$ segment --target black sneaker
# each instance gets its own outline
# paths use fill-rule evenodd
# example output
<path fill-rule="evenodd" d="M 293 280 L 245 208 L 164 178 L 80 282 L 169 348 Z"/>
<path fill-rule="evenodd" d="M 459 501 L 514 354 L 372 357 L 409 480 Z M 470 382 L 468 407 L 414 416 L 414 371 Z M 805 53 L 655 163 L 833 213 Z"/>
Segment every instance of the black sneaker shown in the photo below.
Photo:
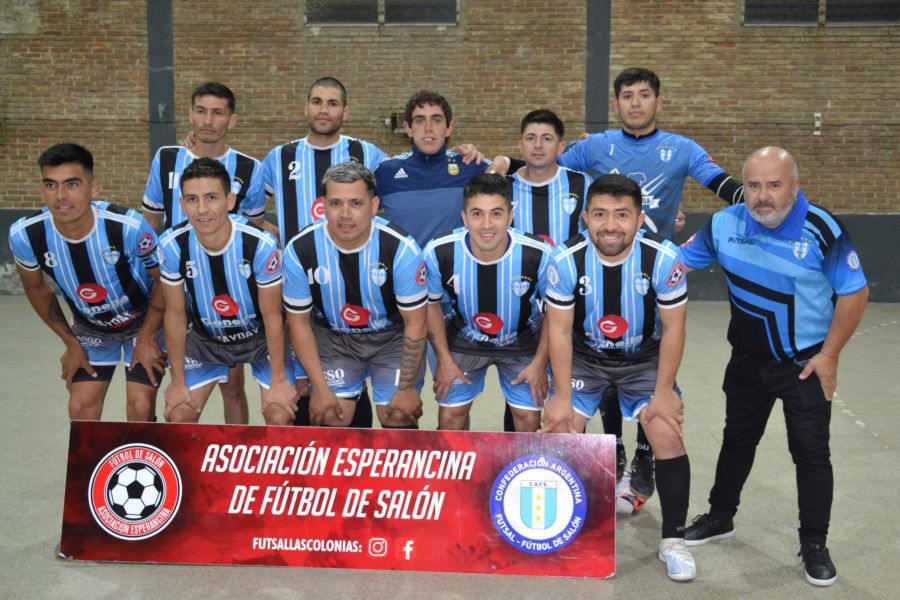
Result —
<path fill-rule="evenodd" d="M 621 482 L 627 463 L 627 456 L 624 444 L 616 443 L 616 483 Z"/>
<path fill-rule="evenodd" d="M 824 587 L 832 585 L 836 580 L 837 575 L 836 570 L 830 558 L 829 552 L 824 544 L 814 543 L 803 543 L 797 556 L 801 556 L 806 579 L 812 585 Z"/>
<path fill-rule="evenodd" d="M 652 496 L 655 490 L 655 475 L 654 477 L 655 465 L 653 455 L 649 453 L 636 453 L 631 464 L 631 489 L 634 495 L 646 500 Z"/>
<path fill-rule="evenodd" d="M 710 514 L 701 514 L 693 519 L 692 524 L 685 528 L 684 535 L 686 545 L 691 546 L 700 545 L 709 541 L 733 537 L 734 533 L 733 521 L 731 518 L 725 519 L 714 516 Z"/>

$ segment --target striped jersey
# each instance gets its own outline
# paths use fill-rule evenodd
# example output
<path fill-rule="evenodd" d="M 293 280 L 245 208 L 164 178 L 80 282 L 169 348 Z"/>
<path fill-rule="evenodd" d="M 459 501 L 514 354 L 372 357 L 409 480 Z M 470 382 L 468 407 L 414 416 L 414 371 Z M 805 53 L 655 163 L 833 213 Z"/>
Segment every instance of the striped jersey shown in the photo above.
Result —
<path fill-rule="evenodd" d="M 211 252 L 204 248 L 189 222 L 185 222 L 165 232 L 160 238 L 161 268 L 161 279 L 165 284 L 184 287 L 187 294 L 187 303 L 193 328 L 207 337 L 224 344 L 241 342 L 262 332 L 264 328 L 258 297 L 258 289 L 281 284 L 282 278 L 281 256 L 274 236 L 247 221 L 244 217 L 231 215 L 232 236 L 225 248 L 217 252 Z"/>
<path fill-rule="evenodd" d="M 523 232 L 510 228 L 508 246 L 504 255 L 495 261 L 483 262 L 476 258 L 470 250 L 467 229 L 463 227 L 433 239 L 425 249 L 425 259 L 428 272 L 428 294 L 430 302 L 440 302 L 447 322 L 448 344 L 452 350 L 465 351 L 466 344 L 454 345 L 459 338 L 482 349 L 501 349 L 508 354 L 511 345 L 526 353 L 533 353 L 536 347 L 541 323 L 539 300 L 546 293 L 547 271 L 553 249 L 547 244 Z"/>
<path fill-rule="evenodd" d="M 586 174 L 559 166 L 555 176 L 548 181 L 538 184 L 533 184 L 527 181 L 517 171 L 512 177 L 514 227 L 525 232 L 530 233 L 553 245 L 562 243 L 577 234 L 585 226 L 581 217 L 591 179 Z"/>
<path fill-rule="evenodd" d="M 187 220 L 182 210 L 179 201 L 181 196 L 180 177 L 185 168 L 198 158 L 187 149 L 181 146 L 164 146 L 159 149 L 153 159 L 143 199 L 143 209 L 149 212 L 162 213 L 164 217 L 163 230 Z M 235 205 L 231 212 L 236 214 L 240 213 L 251 219 L 261 218 L 265 215 L 266 202 L 261 168 L 261 164 L 258 160 L 233 149 L 229 148 L 226 153 L 216 159 L 225 166 L 232 180 L 231 192 L 236 194 L 237 198 Z"/>
<path fill-rule="evenodd" d="M 826 210 L 810 202 L 800 191 L 795 205 L 783 223 L 774 229 L 765 228 L 753 219 L 745 205 L 736 205 L 719 212 L 680 249 L 685 265 L 694 269 L 704 268 L 716 260 L 722 266 L 728 287 L 731 310 L 728 339 L 736 351 L 763 360 L 786 360 L 824 341 L 834 314 L 835 295 L 853 294 L 866 286 L 866 279 L 851 237 L 840 221 Z"/>
<path fill-rule="evenodd" d="M 373 144 L 341 135 L 339 141 L 329 147 L 322 148 L 311 145 L 305 137 L 271 149 L 263 162 L 263 176 L 266 194 L 274 195 L 280 235 L 281 246 L 309 224 L 324 218 L 324 213 L 322 177 L 329 167 L 351 161 L 361 164 L 372 171 L 386 158 L 386 154 Z"/>
<path fill-rule="evenodd" d="M 424 306 L 427 300 L 427 273 L 420 249 L 411 236 L 401 228 L 379 217 L 373 217 L 370 237 L 361 248 L 347 251 L 334 244 L 327 231 L 327 221 L 319 221 L 291 239 L 285 251 L 285 280 L 283 298 L 286 309 L 292 312 L 301 313 L 313 310 L 315 319 L 339 333 L 367 333 L 381 331 L 403 325 L 399 310 L 411 310 Z"/>
<path fill-rule="evenodd" d="M 639 360 L 657 355 L 661 332 L 658 310 L 675 307 L 687 301 L 685 270 L 679 259 L 677 245 L 640 230 L 635 237 L 628 256 L 613 264 L 602 259 L 585 231 L 560 247 L 548 272 L 547 302 L 558 309 L 575 309 L 573 331 L 576 351 L 591 351 L 615 358 Z"/>
<path fill-rule="evenodd" d="M 112 332 L 139 325 L 147 311 L 154 280 L 148 270 L 157 267 L 157 237 L 146 221 L 136 211 L 101 201 L 93 201 L 94 226 L 88 235 L 78 240 L 65 239 L 54 227 L 52 217 L 47 206 L 31 216 L 20 218 L 10 227 L 9 240 L 14 259 L 21 268 L 31 271 L 42 270 L 58 284 L 76 320 L 91 329 L 102 332 Z"/>

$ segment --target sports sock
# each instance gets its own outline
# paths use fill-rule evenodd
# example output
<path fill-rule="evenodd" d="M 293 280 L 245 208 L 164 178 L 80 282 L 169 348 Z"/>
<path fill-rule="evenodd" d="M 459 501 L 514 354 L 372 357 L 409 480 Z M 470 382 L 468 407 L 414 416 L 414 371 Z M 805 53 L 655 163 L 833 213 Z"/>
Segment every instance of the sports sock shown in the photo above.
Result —
<path fill-rule="evenodd" d="M 604 433 L 614 435 L 619 439 L 622 435 L 622 415 L 618 400 L 618 394 L 616 388 L 610 386 L 604 393 L 601 403 L 601 417 Z"/>
<path fill-rule="evenodd" d="M 652 450 L 643 428 L 639 422 L 637 428 L 637 435 L 636 437 L 637 445 L 635 453 L 636 456 L 645 456 L 649 455 L 652 456 Z"/>
<path fill-rule="evenodd" d="M 657 459 L 656 464 L 655 476 L 656 484 L 659 494 L 662 517 L 662 538 L 684 537 L 684 527 L 686 522 L 689 503 L 690 479 L 690 464 L 687 454 L 676 458 L 663 460 Z"/>

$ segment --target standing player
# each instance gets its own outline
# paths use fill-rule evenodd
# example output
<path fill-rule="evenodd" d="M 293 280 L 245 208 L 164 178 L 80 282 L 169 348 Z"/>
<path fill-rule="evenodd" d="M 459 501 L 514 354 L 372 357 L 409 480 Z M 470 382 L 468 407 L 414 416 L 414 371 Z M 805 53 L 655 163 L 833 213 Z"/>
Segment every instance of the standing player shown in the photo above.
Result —
<path fill-rule="evenodd" d="M 310 86 L 304 112 L 308 125 L 308 131 L 305 137 L 273 148 L 262 162 L 266 193 L 274 196 L 280 242 L 282 246 L 308 225 L 324 218 L 323 194 L 324 190 L 323 176 L 330 166 L 352 161 L 373 170 L 386 158 L 386 154 L 371 143 L 339 134 L 343 123 L 350 115 L 346 87 L 334 77 L 321 77 Z M 307 383 L 301 364 L 294 359 L 295 376 L 301 378 L 297 385 L 302 394 L 297 425 L 309 425 Z M 370 427 L 372 422 L 371 407 L 367 394 L 364 390 L 352 427 Z"/>
<path fill-rule="evenodd" d="M 656 483 L 659 488 L 662 514 L 662 538 L 657 556 L 666 563 L 668 576 L 675 580 L 691 580 L 696 572 L 694 561 L 684 543 L 683 534 L 689 499 L 690 465 L 682 440 L 683 404 L 674 382 L 684 349 L 687 292 L 683 266 L 677 261 L 678 247 L 639 230 L 645 217 L 641 211 L 641 190 L 635 182 L 623 175 L 603 175 L 589 187 L 585 217 L 588 231 L 562 245 L 548 271 L 547 314 L 550 361 L 555 382 L 571 382 L 571 387 L 559 385 L 544 408 L 545 431 L 582 432 L 586 421 L 594 414 L 607 387 L 615 386 L 623 415 L 630 420 L 638 419 L 643 425 L 657 458 Z"/>
<path fill-rule="evenodd" d="M 437 361 L 432 367 L 436 397 L 439 402 L 439 428 L 460 430 L 468 428 L 470 404 L 483 390 L 485 376 L 489 365 L 496 365 L 500 375 L 500 385 L 513 416 L 516 431 L 536 431 L 540 425 L 540 411 L 548 390 L 546 337 L 542 328 L 538 295 L 543 296 L 546 286 L 546 271 L 551 255 L 551 246 L 511 228 L 512 202 L 509 183 L 499 175 L 484 174 L 474 178 L 464 188 L 463 227 L 430 242 L 425 251 L 429 285 L 428 328 Z"/>
<path fill-rule="evenodd" d="M 378 417 L 383 428 L 415 428 L 422 413 L 420 393 L 424 371 L 423 357 L 426 340 L 427 271 L 419 248 L 405 231 L 375 215 L 379 205 L 373 173 L 358 163 L 349 162 L 331 167 L 323 176 L 325 220 L 315 223 L 293 238 L 285 249 L 285 271 L 284 304 L 287 310 L 292 345 L 311 381 L 310 419 L 313 425 L 349 426 L 355 411 L 355 403 L 364 388 L 366 375 L 370 375 Z"/>
<path fill-rule="evenodd" d="M 61 376 L 69 393 L 69 417 L 74 420 L 100 420 L 105 396 L 116 367 L 123 355 L 129 368 L 126 374 L 127 420 L 132 421 L 155 420 L 155 403 L 158 383 L 165 369 L 165 358 L 156 341 L 162 318 L 160 292 L 153 289 L 159 273 L 156 257 L 157 237 L 147 223 L 134 211 L 103 202 L 94 202 L 101 185 L 93 176 L 93 157 L 87 149 L 75 144 L 58 144 L 47 149 L 38 160 L 42 175 L 40 191 L 46 206 L 35 214 L 18 220 L 10 227 L 9 240 L 24 290 L 35 312 L 67 347 L 61 359 Z M 70 327 L 43 273 L 52 278 L 60 288 L 72 312 L 73 322 Z"/>
<path fill-rule="evenodd" d="M 424 246 L 438 234 L 450 231 L 462 225 L 461 219 L 464 187 L 472 178 L 484 172 L 490 164 L 475 157 L 477 150 L 472 148 L 464 154 L 448 149 L 448 141 L 455 128 L 451 105 L 442 95 L 433 92 L 421 91 L 409 99 L 405 108 L 404 130 L 413 143 L 411 151 L 384 161 L 375 172 L 384 217 L 409 232 L 420 246 Z"/>
<path fill-rule="evenodd" d="M 165 333 L 171 368 L 172 381 L 166 392 L 166 420 L 174 422 L 196 422 L 215 384 L 226 380 L 234 367 L 249 363 L 260 386 L 262 413 L 268 425 L 292 424 L 296 410 L 296 391 L 285 365 L 286 346 L 280 298 L 282 275 L 280 254 L 275 237 L 241 218 L 229 214 L 237 198 L 230 190 L 231 179 L 225 167 L 213 158 L 199 158 L 182 172 L 180 204 L 189 221 L 168 230 L 159 241 L 162 257 L 161 276 L 165 298 Z M 188 314 L 192 325 L 188 330 Z"/>
<path fill-rule="evenodd" d="M 216 82 L 207 82 L 200 85 L 193 91 L 188 116 L 191 123 L 193 144 L 190 148 L 179 146 L 165 146 L 159 149 L 153 159 L 143 201 L 144 216 L 158 233 L 184 221 L 186 217 L 179 202 L 181 191 L 179 180 L 185 168 L 199 157 L 215 158 L 224 164 L 232 180 L 228 188 L 237 197 L 233 212 L 242 214 L 255 224 L 264 228 L 272 228 L 265 219 L 265 198 L 260 161 L 228 147 L 226 140 L 227 134 L 237 123 L 235 95 L 227 86 Z M 231 424 L 248 423 L 248 409 L 244 383 L 243 368 L 237 367 L 230 374 L 228 383 L 220 386 L 224 406 L 225 422 Z"/>
<path fill-rule="evenodd" d="M 798 495 L 800 553 L 807 581 L 815 586 L 833 585 L 837 575 L 826 546 L 834 486 L 829 443 L 829 428 L 839 355 L 860 322 L 868 296 L 866 280 L 850 235 L 836 217 L 808 201 L 799 188 L 797 166 L 790 154 L 781 148 L 767 147 L 756 151 L 746 160 L 742 174 L 748 203 L 721 211 L 681 249 L 687 268 L 700 269 L 718 260 L 727 279 L 731 309 L 728 337 L 733 353 L 725 372 L 726 418 L 714 483 L 709 496 L 710 512 L 697 517 L 684 533 L 689 546 L 734 535 L 733 517 L 776 398 L 782 399 L 789 448 L 795 465 Z"/>

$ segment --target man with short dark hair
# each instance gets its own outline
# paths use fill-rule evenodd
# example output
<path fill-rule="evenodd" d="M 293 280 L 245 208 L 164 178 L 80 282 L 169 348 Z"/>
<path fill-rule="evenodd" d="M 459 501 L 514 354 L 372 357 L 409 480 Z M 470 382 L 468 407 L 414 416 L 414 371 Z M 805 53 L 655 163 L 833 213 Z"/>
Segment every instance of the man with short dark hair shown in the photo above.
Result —
<path fill-rule="evenodd" d="M 675 382 L 684 347 L 687 292 L 683 266 L 678 260 L 678 247 L 642 230 L 641 191 L 635 182 L 620 174 L 600 176 L 589 188 L 584 217 L 588 230 L 560 246 L 548 271 L 547 320 L 550 361 L 556 389 L 544 409 L 544 431 L 583 432 L 586 421 L 595 413 L 607 387 L 616 387 L 621 412 L 628 420 L 640 420 L 658 460 L 655 476 L 662 510 L 662 536 L 657 557 L 666 563 L 669 578 L 681 581 L 695 578 L 695 563 L 682 538 L 689 500 L 690 465 L 682 440 L 683 404 Z M 571 381 L 571 387 L 558 384 Z"/>
<path fill-rule="evenodd" d="M 311 425 L 348 426 L 352 421 L 359 397 L 365 388 L 365 377 L 370 376 L 378 418 L 383 428 L 415 429 L 423 409 L 419 391 L 423 383 L 426 334 L 427 271 L 418 245 L 403 229 L 375 215 L 379 205 L 373 173 L 357 162 L 348 162 L 330 167 L 323 177 L 325 219 L 314 223 L 291 239 L 285 249 L 285 282 L 283 298 L 288 314 L 291 344 L 309 377 L 311 392 L 309 408 Z"/>
<path fill-rule="evenodd" d="M 439 405 L 439 429 L 468 429 L 470 405 L 482 391 L 488 366 L 495 365 L 499 372 L 501 389 L 511 409 L 517 431 L 536 431 L 540 425 L 540 412 L 548 390 L 546 337 L 541 326 L 542 316 L 538 300 L 545 293 L 547 267 L 552 251 L 549 245 L 510 227 L 512 219 L 511 191 L 508 182 L 499 175 L 484 174 L 471 179 L 464 189 L 463 227 L 431 240 L 425 251 L 429 283 L 428 330 L 436 358 L 431 367 L 434 374 L 434 389 Z"/>
<path fill-rule="evenodd" d="M 165 358 L 159 346 L 161 316 L 156 234 L 136 211 L 97 200 L 101 184 L 94 177 L 93 155 L 82 146 L 67 143 L 54 145 L 43 152 L 38 160 L 42 175 L 40 191 L 46 206 L 32 215 L 19 219 L 10 227 L 9 240 L 24 291 L 36 313 L 67 346 L 61 361 L 61 376 L 69 393 L 69 417 L 74 420 L 100 420 L 104 399 L 117 364 L 124 358 L 129 367 L 126 373 L 126 418 L 131 421 L 154 421 L 157 387 L 165 369 Z M 56 282 L 72 312 L 73 320 L 70 326 L 44 273 Z"/>
<path fill-rule="evenodd" d="M 231 179 L 225 167 L 218 160 L 203 157 L 193 162 L 182 172 L 180 205 L 188 220 L 165 232 L 160 240 L 161 274 L 166 305 L 164 323 L 172 380 L 166 391 L 166 420 L 173 422 L 196 422 L 217 382 L 224 382 L 234 368 L 249 363 L 260 386 L 262 414 L 268 425 L 290 425 L 295 417 L 297 396 L 290 367 L 285 365 L 286 346 L 281 304 L 282 265 L 278 243 L 272 235 L 231 212 L 237 197 L 230 189 Z"/>
<path fill-rule="evenodd" d="M 867 283 L 851 237 L 838 218 L 808 200 L 800 190 L 796 161 L 783 148 L 767 147 L 755 151 L 744 164 L 743 175 L 746 203 L 717 213 L 680 249 L 687 269 L 701 269 L 717 260 L 725 273 L 732 313 L 727 336 L 733 352 L 725 373 L 726 419 L 708 513 L 698 516 L 684 534 L 688 546 L 734 536 L 733 518 L 739 505 L 741 492 L 752 467 L 756 450 L 777 397 L 782 400 L 790 452 L 796 467 L 800 528 L 800 552 L 807 581 L 815 586 L 833 585 L 837 575 L 826 546 L 834 487 L 829 444 L 831 400 L 836 387 L 838 358 L 861 320 L 868 297 Z"/>

